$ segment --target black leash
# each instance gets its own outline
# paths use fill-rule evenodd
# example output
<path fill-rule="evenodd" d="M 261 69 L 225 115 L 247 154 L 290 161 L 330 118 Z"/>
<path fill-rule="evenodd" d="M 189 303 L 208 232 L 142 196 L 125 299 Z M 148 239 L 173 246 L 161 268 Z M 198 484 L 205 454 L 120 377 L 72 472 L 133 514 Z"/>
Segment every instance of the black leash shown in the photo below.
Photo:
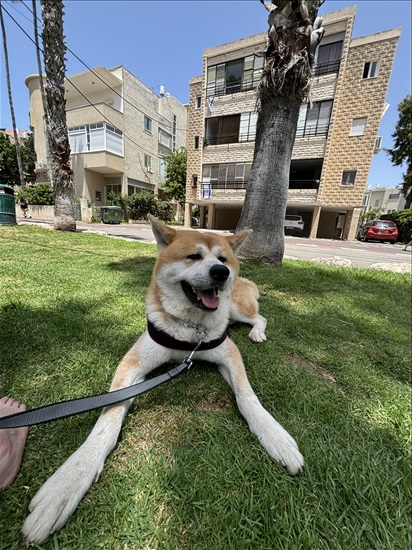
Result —
<path fill-rule="evenodd" d="M 185 358 L 181 364 L 164 373 L 153 378 L 125 388 L 108 393 L 65 401 L 40 407 L 27 411 L 7 416 L 0 419 L 0 429 L 15 428 L 40 424 L 75 415 L 99 408 L 110 406 L 137 396 L 142 394 L 164 383 L 169 381 L 190 369 L 193 363 L 192 357 L 197 348 L 197 346 L 189 356 Z"/>
<path fill-rule="evenodd" d="M 227 328 L 218 339 L 207 342 L 203 342 L 206 335 L 202 336 L 198 331 L 199 342 L 193 342 L 179 341 L 156 327 L 148 320 L 148 332 L 153 340 L 164 347 L 188 351 L 192 350 L 190 354 L 177 366 L 165 373 L 131 386 L 103 394 L 70 400 L 43 406 L 0 418 L 0 429 L 16 428 L 49 422 L 115 404 L 133 398 L 169 381 L 190 369 L 193 363 L 192 359 L 195 352 L 212 349 L 219 346 L 226 338 L 228 334 Z"/>

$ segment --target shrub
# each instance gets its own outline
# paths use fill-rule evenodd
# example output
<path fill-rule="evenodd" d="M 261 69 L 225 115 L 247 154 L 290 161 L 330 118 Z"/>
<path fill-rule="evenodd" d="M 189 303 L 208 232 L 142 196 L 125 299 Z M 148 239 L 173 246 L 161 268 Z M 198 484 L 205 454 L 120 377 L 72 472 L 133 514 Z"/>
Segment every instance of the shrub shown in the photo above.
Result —
<path fill-rule="evenodd" d="M 163 221 L 168 222 L 172 220 L 173 214 L 173 209 L 171 204 L 165 201 L 161 201 L 157 200 L 156 203 L 156 210 L 153 214 Z"/>
<path fill-rule="evenodd" d="M 164 221 L 171 221 L 173 214 L 173 209 L 170 203 L 163 201 L 157 199 L 153 194 L 148 191 L 141 191 L 140 193 L 136 193 L 129 196 L 124 194 L 110 192 L 108 195 L 108 203 L 114 206 L 118 206 L 123 209 L 125 221 L 132 220 L 147 220 L 147 216 L 149 213 L 154 215 Z"/>
<path fill-rule="evenodd" d="M 27 186 L 18 193 L 17 201 L 21 196 L 25 198 L 28 203 L 34 205 L 54 205 L 54 199 L 53 190 L 51 184 L 47 182 L 43 182 L 45 183 L 40 183 L 33 186 Z"/>
<path fill-rule="evenodd" d="M 395 222 L 397 226 L 399 233 L 398 241 L 406 243 L 412 238 L 412 209 L 406 209 L 394 212 L 390 214 L 385 214 L 380 216 L 380 219 L 391 220 Z"/>

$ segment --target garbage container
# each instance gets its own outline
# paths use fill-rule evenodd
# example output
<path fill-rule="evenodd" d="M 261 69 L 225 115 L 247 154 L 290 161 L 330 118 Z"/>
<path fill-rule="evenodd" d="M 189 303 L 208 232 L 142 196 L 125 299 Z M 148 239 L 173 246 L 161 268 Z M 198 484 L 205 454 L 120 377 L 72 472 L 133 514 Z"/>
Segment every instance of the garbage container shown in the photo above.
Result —
<path fill-rule="evenodd" d="M 0 225 L 16 225 L 16 213 L 15 206 L 14 191 L 13 187 L 4 184 L 0 184 Z"/>
<path fill-rule="evenodd" d="M 102 219 L 103 223 L 120 224 L 123 218 L 123 211 L 121 207 L 115 206 L 101 206 Z"/>

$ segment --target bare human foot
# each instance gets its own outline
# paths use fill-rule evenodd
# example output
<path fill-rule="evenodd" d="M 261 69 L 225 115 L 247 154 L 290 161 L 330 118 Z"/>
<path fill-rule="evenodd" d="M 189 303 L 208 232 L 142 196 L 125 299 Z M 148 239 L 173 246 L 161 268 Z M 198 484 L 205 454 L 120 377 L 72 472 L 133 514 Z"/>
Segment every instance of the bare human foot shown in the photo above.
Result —
<path fill-rule="evenodd" d="M 26 441 L 29 427 L 22 427 L 20 428 L 0 429 L 0 489 L 3 489 L 13 482 L 19 470 Z M 0 398 L 0 417 L 4 417 L 21 412 L 26 411 L 26 406 L 11 398 L 7 397 Z"/>

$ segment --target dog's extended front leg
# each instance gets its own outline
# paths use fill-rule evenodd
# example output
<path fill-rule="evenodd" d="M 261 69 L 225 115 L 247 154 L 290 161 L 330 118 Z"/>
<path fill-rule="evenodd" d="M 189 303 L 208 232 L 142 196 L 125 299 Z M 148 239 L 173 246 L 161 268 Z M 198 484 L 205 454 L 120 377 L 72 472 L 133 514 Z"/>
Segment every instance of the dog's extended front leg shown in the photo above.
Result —
<path fill-rule="evenodd" d="M 218 363 L 220 373 L 229 384 L 234 392 L 239 410 L 247 422 L 251 431 L 255 434 L 259 441 L 273 459 L 282 464 L 291 475 L 296 475 L 301 471 L 304 465 L 304 461 L 295 441 L 290 435 L 264 408 L 259 401 L 248 380 L 241 356 L 237 346 L 228 338 L 222 346 L 211 352 L 215 357 L 207 359 Z M 223 348 L 224 352 L 217 352 Z"/>
<path fill-rule="evenodd" d="M 40 489 L 32 500 L 29 506 L 30 513 L 23 526 L 23 534 L 28 544 L 33 543 L 41 544 L 49 535 L 62 527 L 67 521 L 91 485 L 98 477 L 103 468 L 105 460 L 116 444 L 122 424 L 132 400 L 104 409 L 87 439 L 76 452 L 67 459 L 64 463 L 48 480 Z M 147 374 L 162 363 L 166 358 L 160 353 L 160 348 L 151 341 L 146 332 L 126 355 L 119 365 L 111 386 L 111 391 L 142 381 Z M 145 356 L 141 352 L 142 347 L 145 351 Z"/>

